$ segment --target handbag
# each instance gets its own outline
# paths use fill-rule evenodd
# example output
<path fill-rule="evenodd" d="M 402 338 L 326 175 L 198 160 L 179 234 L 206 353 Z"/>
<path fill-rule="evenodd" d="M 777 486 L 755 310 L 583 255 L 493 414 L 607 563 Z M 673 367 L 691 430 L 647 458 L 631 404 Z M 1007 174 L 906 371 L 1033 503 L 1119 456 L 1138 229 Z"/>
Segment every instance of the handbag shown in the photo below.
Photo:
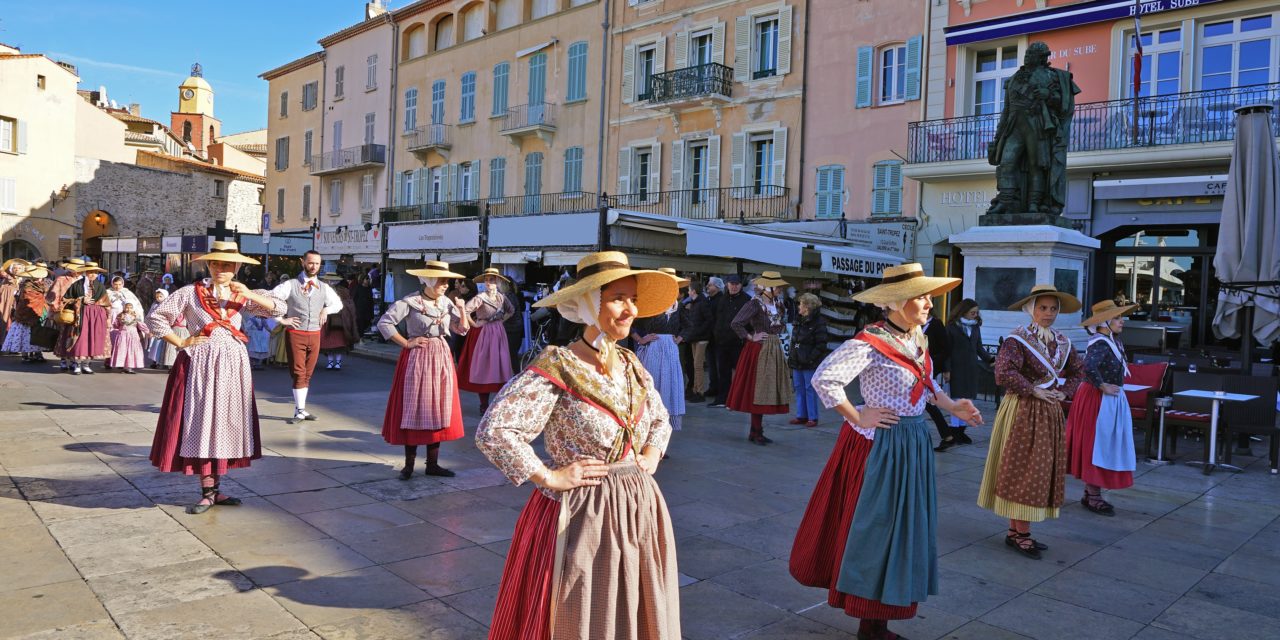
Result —
<path fill-rule="evenodd" d="M 42 324 L 38 324 L 31 327 L 29 341 L 31 345 L 45 349 L 53 349 L 60 333 L 57 329 L 45 326 Z"/>
<path fill-rule="evenodd" d="M 67 307 L 61 310 L 53 317 L 55 323 L 63 325 L 72 325 L 76 323 L 76 318 L 74 309 Z"/>

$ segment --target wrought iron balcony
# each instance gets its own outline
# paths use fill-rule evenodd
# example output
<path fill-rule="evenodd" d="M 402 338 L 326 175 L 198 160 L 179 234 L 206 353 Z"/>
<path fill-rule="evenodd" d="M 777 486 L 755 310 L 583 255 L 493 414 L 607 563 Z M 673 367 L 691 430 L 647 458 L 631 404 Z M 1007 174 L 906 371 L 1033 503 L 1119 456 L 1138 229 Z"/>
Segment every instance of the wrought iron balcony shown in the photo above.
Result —
<path fill-rule="evenodd" d="M 385 222 L 399 222 L 459 218 L 478 217 L 485 206 L 479 200 L 459 200 L 453 201 L 387 207 L 380 210 L 380 221 Z"/>
<path fill-rule="evenodd" d="M 793 218 L 789 187 L 765 185 L 759 186 L 642 192 L 608 197 L 611 207 L 687 219 L 756 221 L 763 220 L 784 220 Z"/>
<path fill-rule="evenodd" d="M 312 155 L 311 160 L 310 175 L 318 176 L 356 170 L 367 167 L 384 165 L 386 161 L 386 146 L 379 144 L 365 144 L 328 153 Z"/>
<path fill-rule="evenodd" d="M 507 110 L 499 133 L 509 136 L 513 141 L 525 136 L 536 135 L 550 145 L 552 135 L 556 130 L 555 105 L 551 103 L 538 103 L 512 107 Z"/>
<path fill-rule="evenodd" d="M 1186 144 L 1229 142 L 1234 139 L 1236 124 L 1235 109 L 1242 106 L 1272 105 L 1273 129 L 1280 130 L 1280 82 L 1223 89 L 1077 104 L 1072 122 L 1068 152 L 1087 152 Z M 979 115 L 915 122 L 908 124 L 908 162 L 915 163 L 986 160 L 989 143 L 994 140 L 1000 114 Z"/>
<path fill-rule="evenodd" d="M 599 206 L 599 199 L 596 194 L 589 192 L 566 192 L 530 195 L 510 196 L 497 198 L 465 200 L 387 207 L 380 210 L 382 222 L 399 222 L 456 218 L 477 217 L 486 211 L 492 216 L 513 216 L 555 213 L 573 213 L 597 210 Z"/>
<path fill-rule="evenodd" d="M 656 74 L 650 78 L 646 93 L 647 101 L 650 105 L 674 105 L 691 102 L 728 101 L 732 98 L 733 69 L 722 64 L 714 63 L 707 63 L 667 72 Z"/>
<path fill-rule="evenodd" d="M 430 124 L 415 129 L 405 134 L 407 151 L 418 153 L 424 153 L 429 151 L 446 152 L 452 147 L 451 132 L 451 126 L 443 124 Z"/>

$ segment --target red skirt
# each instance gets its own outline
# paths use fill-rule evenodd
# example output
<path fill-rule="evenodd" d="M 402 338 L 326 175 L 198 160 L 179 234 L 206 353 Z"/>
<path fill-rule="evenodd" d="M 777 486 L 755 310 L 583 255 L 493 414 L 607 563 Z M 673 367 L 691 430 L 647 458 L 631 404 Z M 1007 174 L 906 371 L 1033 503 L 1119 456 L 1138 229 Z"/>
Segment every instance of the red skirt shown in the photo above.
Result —
<path fill-rule="evenodd" d="M 393 445 L 428 445 L 462 438 L 465 435 L 459 394 L 456 383 L 451 390 L 453 396 L 451 416 L 447 427 L 440 429 L 401 429 L 404 402 L 403 393 L 410 350 L 405 348 L 400 355 L 384 415 L 382 435 L 387 443 Z"/>
<path fill-rule="evenodd" d="M 326 324 L 321 330 L 320 350 L 330 352 L 340 351 L 345 352 L 351 350 L 351 344 L 348 343 L 345 330 L 339 327 L 332 327 Z"/>
<path fill-rule="evenodd" d="M 558 520 L 560 504 L 535 489 L 519 516 L 508 552 L 488 636 L 490 640 L 550 640 L 550 612 Z"/>
<path fill-rule="evenodd" d="M 762 342 L 747 341 L 743 347 L 734 372 L 731 386 L 727 399 L 726 405 L 730 410 L 754 414 L 780 414 L 789 413 L 789 405 L 758 405 L 754 403 L 757 369 L 757 362 L 762 349 Z"/>
<path fill-rule="evenodd" d="M 505 383 L 477 383 L 470 380 L 473 360 L 482 332 L 483 327 L 473 327 L 466 335 L 464 345 L 458 360 L 457 373 L 458 386 L 463 390 L 475 393 L 495 393 L 501 390 Z M 502 336 L 505 340 L 505 332 Z"/>
<path fill-rule="evenodd" d="M 223 459 L 189 458 L 181 456 L 180 451 L 182 439 L 184 406 L 190 359 L 186 352 L 180 352 L 170 370 L 150 454 L 151 463 L 162 472 L 181 472 L 187 475 L 224 475 L 229 469 L 248 468 L 251 460 L 261 458 L 261 443 L 258 413 L 256 407 L 256 397 L 252 405 L 253 409 L 251 423 L 254 451 L 252 456 L 245 458 Z"/>
<path fill-rule="evenodd" d="M 840 592 L 836 588 L 850 528 L 863 483 L 866 460 L 875 442 L 866 438 L 845 423 L 841 427 L 837 441 L 814 490 L 798 529 L 789 560 L 790 572 L 797 581 L 807 586 L 828 589 L 828 605 L 843 609 L 847 615 L 860 618 L 888 620 L 915 618 L 917 605 L 894 606 Z"/>
<path fill-rule="evenodd" d="M 1129 471 L 1116 471 L 1097 467 L 1092 463 L 1096 431 L 1096 421 L 1103 396 L 1099 389 L 1086 382 L 1081 384 L 1073 398 L 1066 427 L 1066 442 L 1068 473 L 1086 483 L 1108 489 L 1124 489 L 1133 485 L 1133 473 Z"/>

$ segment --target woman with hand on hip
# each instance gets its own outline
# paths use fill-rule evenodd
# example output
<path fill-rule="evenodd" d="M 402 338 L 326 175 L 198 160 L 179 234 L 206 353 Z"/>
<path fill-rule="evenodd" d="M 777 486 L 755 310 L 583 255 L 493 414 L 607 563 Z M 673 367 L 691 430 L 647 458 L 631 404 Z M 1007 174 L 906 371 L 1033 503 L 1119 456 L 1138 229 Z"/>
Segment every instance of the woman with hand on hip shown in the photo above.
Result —
<path fill-rule="evenodd" d="M 501 274 L 496 268 L 490 267 L 473 280 L 484 285 L 484 291 L 476 294 L 465 302 L 465 310 L 473 327 L 479 328 L 468 333 L 458 363 L 459 388 L 479 394 L 481 414 L 488 409 L 491 393 L 497 393 L 513 374 L 507 335 L 503 323 L 515 313 L 514 306 L 502 290 L 503 285 L 510 286 L 510 280 Z"/>
<path fill-rule="evenodd" d="M 745 343 L 735 368 L 726 406 L 732 410 L 751 414 L 751 424 L 748 440 L 758 445 L 766 445 L 774 441 L 764 436 L 763 415 L 788 413 L 793 394 L 790 372 L 782 348 L 780 336 L 784 329 L 784 309 L 781 294 L 789 286 L 777 271 L 767 271 L 752 281 L 757 296 L 743 306 L 731 323 L 733 330 Z"/>
<path fill-rule="evenodd" d="M 425 268 L 405 270 L 407 274 L 418 277 L 422 290 L 398 300 L 383 314 L 377 326 L 384 338 L 402 347 L 384 417 L 382 434 L 387 444 L 404 446 L 405 464 L 398 477 L 406 481 L 412 477 L 418 445 L 425 445 L 427 456 L 426 475 L 453 477 L 455 473 L 438 465 L 440 443 L 461 438 L 464 432 L 456 372 L 448 342 L 451 333 L 465 335 L 470 327 L 467 314 L 446 295 L 450 280 L 465 277 L 449 270 L 448 262 L 427 261 Z M 402 335 L 397 328 L 402 321 L 406 324 L 406 335 Z"/>
<path fill-rule="evenodd" d="M 1101 489 L 1123 489 L 1133 485 L 1133 472 L 1136 468 L 1136 452 L 1134 447 L 1132 417 L 1128 400 L 1123 388 L 1128 369 L 1123 347 L 1118 338 L 1125 324 L 1124 317 L 1139 305 L 1117 306 L 1113 299 L 1092 305 L 1092 316 L 1081 323 L 1091 334 L 1084 360 L 1085 383 L 1080 386 L 1073 401 L 1066 429 L 1068 472 L 1085 483 L 1081 504 L 1091 512 L 1106 516 L 1115 516 L 1114 507 L 1102 498 Z"/>
<path fill-rule="evenodd" d="M 1031 538 L 1030 523 L 1057 517 L 1064 500 L 1065 475 L 1067 467 L 1062 401 L 1073 395 L 1084 377 L 1082 363 L 1068 338 L 1052 327 L 1060 312 L 1075 313 L 1082 305 L 1073 295 L 1057 291 L 1053 285 L 1041 284 L 1034 287 L 1029 295 L 1010 306 L 1008 310 L 1021 310 L 1028 314 L 1030 322 L 1014 329 L 1002 343 L 996 358 L 995 373 L 997 384 L 1006 390 L 993 425 L 987 460 L 977 504 L 1010 520 L 1005 542 L 1013 550 L 1038 560 L 1048 546 Z"/>
<path fill-rule="evenodd" d="M 870 324 L 824 359 L 813 376 L 813 385 L 822 403 L 846 418 L 834 449 L 815 488 L 799 528 L 789 560 L 791 575 L 804 585 L 828 589 L 828 604 L 860 619 L 858 640 L 892 640 L 899 637 L 887 629 L 887 621 L 914 618 L 918 604 L 938 591 L 936 490 L 932 444 L 924 412 L 929 401 L 972 424 L 982 424 L 982 417 L 970 400 L 951 400 L 937 385 L 922 328 L 932 307 L 931 297 L 941 295 L 960 284 L 959 278 L 925 277 L 921 265 L 915 263 L 885 268 L 881 284 L 855 295 L 855 300 L 880 306 L 887 313 L 884 321 Z M 845 394 L 846 385 L 858 378 L 865 405 L 854 407 Z"/>
<path fill-rule="evenodd" d="M 253 384 L 242 325 L 245 315 L 282 317 L 287 308 L 284 302 L 261 290 L 255 292 L 233 278 L 243 264 L 259 264 L 257 260 L 241 255 L 235 242 L 214 241 L 212 251 L 194 260 L 206 262 L 211 277 L 176 290 L 148 315 L 147 324 L 152 335 L 181 350 L 169 374 L 149 460 L 161 471 L 200 475 L 201 499 L 187 508 L 187 513 L 200 514 L 215 506 L 235 506 L 241 502 L 219 492 L 219 480 L 230 469 L 250 467 L 250 461 L 261 457 L 261 440 Z M 172 328 L 182 320 L 191 335 L 181 338 Z"/>
<path fill-rule="evenodd" d="M 651 378 L 635 355 L 615 344 L 629 335 L 633 319 L 661 314 L 677 301 L 677 279 L 661 272 L 631 269 L 625 253 L 599 252 L 580 260 L 576 282 L 538 301 L 536 307 L 555 307 L 566 319 L 586 326 L 581 338 L 566 347 L 549 346 L 498 394 L 476 432 L 476 446 L 516 485 L 530 480 L 538 487 L 521 513 L 511 542 L 489 634 L 491 640 L 586 638 L 593 640 L 680 639 L 679 583 L 673 531 L 664 499 L 653 477 L 671 435 L 667 412 Z M 541 434 L 552 466 L 544 465 L 530 443 Z"/>

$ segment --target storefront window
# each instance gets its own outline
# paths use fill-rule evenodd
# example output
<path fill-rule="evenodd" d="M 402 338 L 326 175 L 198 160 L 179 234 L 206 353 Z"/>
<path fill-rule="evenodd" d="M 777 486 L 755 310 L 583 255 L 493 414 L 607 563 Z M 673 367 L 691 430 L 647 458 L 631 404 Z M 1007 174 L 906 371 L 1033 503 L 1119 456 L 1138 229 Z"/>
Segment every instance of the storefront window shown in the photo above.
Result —
<path fill-rule="evenodd" d="M 1275 82 L 1277 77 L 1275 54 L 1280 45 L 1280 33 L 1275 16 L 1268 14 L 1204 24 L 1201 28 L 1201 37 L 1199 45 L 1199 88 L 1206 90 L 1222 89 Z"/>
<path fill-rule="evenodd" d="M 1200 232 L 1196 229 L 1187 229 L 1168 229 L 1140 230 L 1131 235 L 1121 238 L 1115 242 L 1115 247 L 1148 248 L 1171 247 L 1197 247 L 1201 246 Z"/>

